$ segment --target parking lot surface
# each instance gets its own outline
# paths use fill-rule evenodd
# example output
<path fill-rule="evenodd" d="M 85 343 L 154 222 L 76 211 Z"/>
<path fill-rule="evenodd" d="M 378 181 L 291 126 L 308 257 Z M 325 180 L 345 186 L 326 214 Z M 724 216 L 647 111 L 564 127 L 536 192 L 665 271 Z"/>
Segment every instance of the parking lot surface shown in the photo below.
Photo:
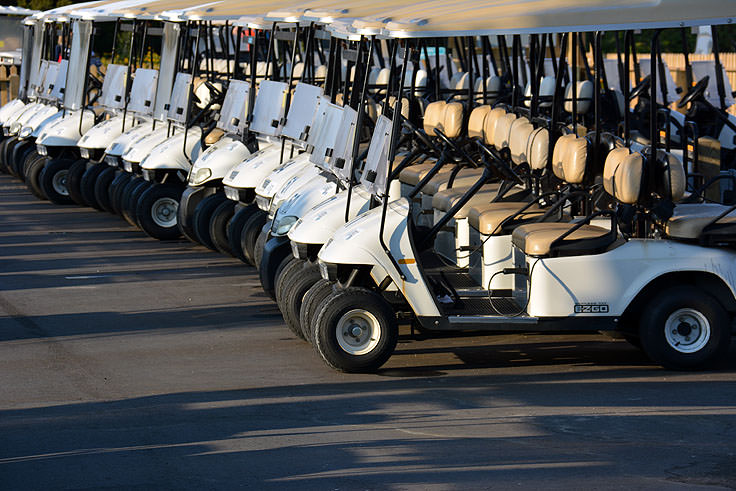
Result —
<path fill-rule="evenodd" d="M 115 216 L 83 208 L 57 206 L 35 200 L 21 183 L 0 175 L 0 489 L 190 488 L 195 489 L 541 489 L 736 489 L 736 346 L 732 343 L 730 361 L 716 371 L 697 373 L 669 372 L 651 364 L 641 352 L 624 341 L 601 336 L 504 335 L 416 340 L 403 331 L 397 352 L 377 375 L 345 375 L 328 369 L 308 345 L 294 337 L 283 324 L 277 307 L 261 291 L 255 269 L 184 241 L 161 243 L 150 239 Z"/>

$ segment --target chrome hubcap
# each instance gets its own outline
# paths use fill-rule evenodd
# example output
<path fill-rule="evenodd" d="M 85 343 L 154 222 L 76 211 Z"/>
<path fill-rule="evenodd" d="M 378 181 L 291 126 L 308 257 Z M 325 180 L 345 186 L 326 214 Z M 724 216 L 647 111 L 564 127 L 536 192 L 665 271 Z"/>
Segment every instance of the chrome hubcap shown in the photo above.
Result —
<path fill-rule="evenodd" d="M 59 194 L 64 196 L 68 196 L 67 182 L 68 170 L 61 170 L 54 175 L 52 179 L 52 186 L 55 192 Z"/>
<path fill-rule="evenodd" d="M 668 318 L 665 324 L 665 337 L 668 344 L 677 351 L 683 353 L 693 353 L 699 351 L 708 343 L 711 333 L 710 325 L 706 317 L 699 311 L 689 308 L 684 308 L 673 312 Z"/>
<path fill-rule="evenodd" d="M 353 309 L 343 315 L 339 320 L 336 327 L 336 335 L 339 346 L 346 352 L 352 355 L 362 355 L 370 352 L 377 346 L 381 335 L 381 327 L 377 318 L 371 313 L 362 309 Z"/>
<path fill-rule="evenodd" d="M 178 202 L 171 198 L 166 197 L 164 198 L 160 198 L 154 202 L 151 211 L 151 215 L 154 222 L 159 226 L 165 228 L 176 226 L 177 222 L 177 218 Z"/>

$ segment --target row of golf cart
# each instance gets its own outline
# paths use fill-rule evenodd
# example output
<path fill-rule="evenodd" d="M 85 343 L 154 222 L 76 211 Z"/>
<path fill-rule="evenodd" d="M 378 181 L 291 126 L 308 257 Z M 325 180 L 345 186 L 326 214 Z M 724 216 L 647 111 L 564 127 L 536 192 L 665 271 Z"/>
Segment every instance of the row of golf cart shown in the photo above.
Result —
<path fill-rule="evenodd" d="M 736 211 L 735 198 L 736 119 L 726 111 L 735 102 L 719 57 L 718 31 L 736 15 L 719 1 L 706 0 L 694 10 L 680 0 L 663 0 L 657 7 L 614 2 L 602 10 L 596 1 L 410 3 L 375 1 L 370 4 L 320 1 L 274 10 L 258 2 L 125 1 L 93 2 L 38 14 L 26 20 L 20 98 L 1 108 L 0 168 L 24 180 L 32 194 L 59 204 L 75 203 L 118 214 L 156 240 L 188 239 L 257 267 L 263 290 L 277 302 L 290 331 L 312 344 L 327 365 L 342 371 L 372 371 L 384 364 L 395 350 L 400 325 L 409 325 L 413 333 L 516 332 L 615 332 L 639 347 L 655 362 L 672 369 L 699 369 L 720 362 L 728 353 L 736 310 Z M 678 90 L 663 59 L 659 38 L 666 28 L 681 33 L 687 85 Z M 689 63 L 689 29 L 712 25 L 714 61 Z M 110 63 L 96 75 L 90 68 L 91 52 L 112 52 Z M 644 39 L 651 48 L 647 58 L 635 49 Z M 616 46 L 609 58 L 603 46 Z"/>

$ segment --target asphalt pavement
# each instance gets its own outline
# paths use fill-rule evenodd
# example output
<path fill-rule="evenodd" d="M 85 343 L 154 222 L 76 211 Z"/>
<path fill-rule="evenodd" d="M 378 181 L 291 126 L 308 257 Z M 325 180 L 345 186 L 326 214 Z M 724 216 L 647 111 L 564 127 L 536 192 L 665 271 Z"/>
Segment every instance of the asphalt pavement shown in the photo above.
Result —
<path fill-rule="evenodd" d="M 403 331 L 396 353 L 378 374 L 343 375 L 326 367 L 308 344 L 297 339 L 286 328 L 274 303 L 261 292 L 255 269 L 185 241 L 158 243 L 113 215 L 75 206 L 58 206 L 36 200 L 18 180 L 0 174 L 0 489 L 511 489 L 736 489 L 736 344 L 732 344 L 729 363 L 715 371 L 690 373 L 664 371 L 627 342 L 598 335 L 504 335 L 416 340 Z"/>

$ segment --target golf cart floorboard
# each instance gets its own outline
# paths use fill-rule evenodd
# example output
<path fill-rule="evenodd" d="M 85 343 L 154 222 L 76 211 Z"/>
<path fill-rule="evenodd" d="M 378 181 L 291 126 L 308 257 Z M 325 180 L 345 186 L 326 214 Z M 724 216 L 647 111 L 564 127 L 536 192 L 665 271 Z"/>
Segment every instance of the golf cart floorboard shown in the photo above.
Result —
<path fill-rule="evenodd" d="M 487 296 L 485 297 L 461 298 L 460 301 L 454 304 L 442 304 L 443 313 L 448 316 L 455 315 L 485 315 L 512 316 L 517 315 L 523 310 L 515 300 L 509 297 L 492 297 L 490 301 Z"/>

